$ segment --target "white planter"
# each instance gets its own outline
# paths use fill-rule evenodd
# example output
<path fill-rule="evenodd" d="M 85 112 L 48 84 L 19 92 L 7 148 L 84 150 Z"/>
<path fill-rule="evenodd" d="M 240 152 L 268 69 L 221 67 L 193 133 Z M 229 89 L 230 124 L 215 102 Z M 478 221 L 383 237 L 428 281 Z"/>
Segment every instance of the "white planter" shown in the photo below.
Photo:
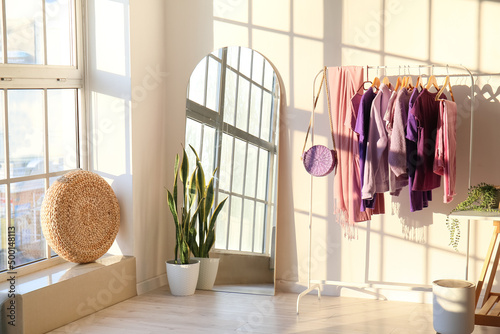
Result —
<path fill-rule="evenodd" d="M 196 257 L 192 258 L 200 261 L 200 267 L 198 281 L 196 289 L 207 290 L 211 290 L 214 284 L 218 270 L 219 262 L 220 258 L 201 258 Z"/>
<path fill-rule="evenodd" d="M 195 291 L 198 279 L 200 264 L 198 260 L 191 259 L 189 264 L 175 264 L 173 260 L 166 262 L 166 268 L 169 285 L 172 295 L 177 296 L 184 296 L 193 295 Z"/>
<path fill-rule="evenodd" d="M 469 334 L 474 331 L 475 309 L 475 284 L 467 281 L 452 279 L 438 280 L 433 282 L 433 324 L 434 328 L 438 333 L 445 334 Z"/>

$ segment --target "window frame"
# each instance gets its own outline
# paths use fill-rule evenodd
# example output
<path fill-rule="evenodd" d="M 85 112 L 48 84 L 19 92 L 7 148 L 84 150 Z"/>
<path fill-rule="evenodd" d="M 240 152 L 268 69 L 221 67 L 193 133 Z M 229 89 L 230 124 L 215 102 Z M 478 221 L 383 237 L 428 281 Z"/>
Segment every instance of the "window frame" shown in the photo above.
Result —
<path fill-rule="evenodd" d="M 252 50 L 252 56 L 250 60 L 250 77 L 240 71 L 241 47 L 238 47 L 238 69 L 228 64 L 228 48 L 219 49 L 219 54 L 212 53 L 203 58 L 206 62 L 205 71 L 204 94 L 203 100 L 205 105 L 207 101 L 208 66 L 210 57 L 221 63 L 218 75 L 218 112 L 189 99 L 190 86 L 188 82 L 186 105 L 186 118 L 215 129 L 216 145 L 213 166 L 220 166 L 223 139 L 223 135 L 227 135 L 233 139 L 230 186 L 229 190 L 224 190 L 219 188 L 220 172 L 220 167 L 216 172 L 215 192 L 216 196 L 215 201 L 219 202 L 219 194 L 224 194 L 231 198 L 236 197 L 241 198 L 242 203 L 240 221 L 240 237 L 238 250 L 229 249 L 230 215 L 232 203 L 228 200 L 225 205 L 228 212 L 225 249 L 214 247 L 214 251 L 225 253 L 248 253 L 255 255 L 271 256 L 271 252 L 273 245 L 271 238 L 276 215 L 277 171 L 277 160 L 278 150 L 277 146 L 278 134 L 277 126 L 279 118 L 280 94 L 280 88 L 276 73 L 272 65 L 270 67 L 273 71 L 272 91 L 264 86 L 264 78 L 267 59 L 261 55 L 263 64 L 261 84 L 252 78 L 254 62 L 253 58 L 257 51 Z M 234 159 L 235 139 L 243 141 L 248 153 L 248 145 L 257 146 L 257 159 L 259 159 L 259 149 L 265 150 L 268 154 L 267 171 L 266 175 L 267 181 L 264 200 L 257 198 L 257 190 L 253 196 L 245 196 L 245 184 L 241 195 L 232 191 L 232 176 Z M 256 86 L 260 91 L 259 122 L 262 123 L 264 92 L 271 94 L 270 126 L 269 141 L 257 137 L 250 133 L 250 120 L 251 92 L 249 96 L 246 127 L 246 132 L 236 126 L 236 120 L 239 78 L 249 81 L 249 92 Z M 235 113 L 234 126 L 224 122 L 224 113 L 226 77 L 227 70 L 231 70 L 236 74 Z M 253 218 L 252 251 L 241 251 L 243 226 L 244 200 L 250 200 L 254 202 L 253 209 Z M 255 227 L 257 203 L 265 204 L 262 251 L 255 251 Z M 244 168 L 247 168 L 247 155 L 246 153 Z M 201 160 L 204 151 L 199 152 Z M 257 172 L 256 186 L 259 176 Z M 203 126 L 201 140 L 203 141 Z M 259 136 L 263 131 L 259 129 Z"/>
<path fill-rule="evenodd" d="M 45 185 L 45 191 L 49 188 L 51 178 L 63 175 L 72 169 L 53 172 L 49 171 L 48 132 L 48 121 L 47 90 L 54 89 L 68 89 L 75 90 L 75 152 L 76 168 L 88 169 L 88 157 L 85 149 L 88 145 L 86 100 L 88 99 L 85 79 L 86 73 L 85 67 L 86 57 L 84 46 L 86 45 L 86 37 L 84 19 L 86 11 L 86 0 L 72 0 L 73 10 L 71 18 L 73 42 L 72 59 L 73 65 L 45 65 L 47 61 L 47 48 L 46 29 L 43 29 L 44 42 L 44 64 L 18 64 L 0 63 L 0 94 L 4 94 L 4 123 L 6 127 L 5 136 L 5 162 L 9 160 L 8 107 L 8 100 L 7 96 L 9 90 L 24 89 L 42 90 L 44 97 L 44 155 L 45 164 L 43 173 L 19 177 L 10 176 L 10 166 L 6 164 L 5 178 L 0 179 L 0 185 L 12 184 L 18 182 L 37 180 L 43 180 Z M 18 277 L 62 263 L 67 262 L 52 252 L 52 248 L 46 243 L 45 258 L 26 263 L 14 269 Z M 7 44 L 7 39 L 5 13 L 5 0 L 0 0 L 0 5 L 2 21 L 2 43 Z M 8 276 L 9 268 L 0 272 L 0 281 Z M 5 212 L 6 217 L 11 217 L 11 205 L 6 205 Z M 11 195 L 9 186 L 6 186 L 6 201 L 10 201 Z M 7 48 L 3 46 L 3 60 L 7 61 Z M 45 1 L 41 0 L 42 4 L 43 17 L 45 21 Z M 39 229 L 35 225 L 33 229 Z"/>

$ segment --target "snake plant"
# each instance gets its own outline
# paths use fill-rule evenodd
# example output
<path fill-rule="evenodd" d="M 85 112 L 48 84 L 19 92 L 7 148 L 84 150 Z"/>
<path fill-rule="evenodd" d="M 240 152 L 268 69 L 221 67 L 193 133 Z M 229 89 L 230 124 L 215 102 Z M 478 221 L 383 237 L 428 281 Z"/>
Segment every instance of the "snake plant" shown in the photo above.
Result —
<path fill-rule="evenodd" d="M 176 237 L 174 263 L 181 264 L 188 264 L 190 259 L 190 237 L 195 229 L 195 221 L 200 208 L 195 200 L 196 194 L 196 169 L 188 179 L 189 164 L 186 151 L 184 150 L 181 164 L 179 166 L 179 155 L 176 155 L 174 169 L 174 177 L 173 192 L 167 191 L 167 198 L 169 209 L 172 214 L 175 225 Z M 178 204 L 178 177 L 181 180 L 183 188 L 183 199 L 179 217 Z"/>
<path fill-rule="evenodd" d="M 191 146 L 190 146 L 196 157 L 196 168 L 193 174 L 196 174 L 195 178 L 198 208 L 196 215 L 198 220 L 198 229 L 191 229 L 190 242 L 190 247 L 193 255 L 197 257 L 208 258 L 210 249 L 213 247 L 215 240 L 215 226 L 216 220 L 227 199 L 222 200 L 214 209 L 214 177 L 217 169 L 213 170 L 212 176 L 207 186 L 204 171 L 201 162 L 195 149 Z"/>

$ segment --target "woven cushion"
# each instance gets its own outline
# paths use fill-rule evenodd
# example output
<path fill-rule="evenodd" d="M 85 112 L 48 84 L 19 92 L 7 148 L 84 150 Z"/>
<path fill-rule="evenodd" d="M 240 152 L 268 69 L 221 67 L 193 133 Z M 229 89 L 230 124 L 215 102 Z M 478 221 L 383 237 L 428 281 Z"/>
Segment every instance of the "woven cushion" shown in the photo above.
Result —
<path fill-rule="evenodd" d="M 120 212 L 117 199 L 112 189 L 106 181 L 98 175 L 89 171 L 80 170 L 67 173 L 52 184 L 45 194 L 41 209 L 41 222 L 43 233 L 50 247 L 60 256 L 69 261 L 77 263 L 86 263 L 94 261 L 106 253 L 111 246 L 118 232 L 120 220 Z"/>

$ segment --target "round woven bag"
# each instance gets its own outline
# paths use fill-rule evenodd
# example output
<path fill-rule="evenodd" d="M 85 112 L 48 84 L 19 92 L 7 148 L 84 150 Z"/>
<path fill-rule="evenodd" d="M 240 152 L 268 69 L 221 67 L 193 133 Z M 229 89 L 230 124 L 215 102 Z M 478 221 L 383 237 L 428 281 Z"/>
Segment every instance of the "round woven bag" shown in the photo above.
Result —
<path fill-rule="evenodd" d="M 335 150 L 332 150 L 325 146 L 321 145 L 314 145 L 303 154 L 303 163 L 307 172 L 312 175 L 320 177 L 327 175 L 333 171 L 337 163 L 337 155 Z"/>
<path fill-rule="evenodd" d="M 118 232 L 120 221 L 120 211 L 117 199 L 111 187 L 103 178 L 96 174 L 88 171 L 80 170 L 67 173 L 52 184 L 45 194 L 41 209 L 41 222 L 43 233 L 48 244 L 58 255 L 69 261 L 77 263 L 86 263 L 94 261 L 106 253 L 111 246 Z"/>

